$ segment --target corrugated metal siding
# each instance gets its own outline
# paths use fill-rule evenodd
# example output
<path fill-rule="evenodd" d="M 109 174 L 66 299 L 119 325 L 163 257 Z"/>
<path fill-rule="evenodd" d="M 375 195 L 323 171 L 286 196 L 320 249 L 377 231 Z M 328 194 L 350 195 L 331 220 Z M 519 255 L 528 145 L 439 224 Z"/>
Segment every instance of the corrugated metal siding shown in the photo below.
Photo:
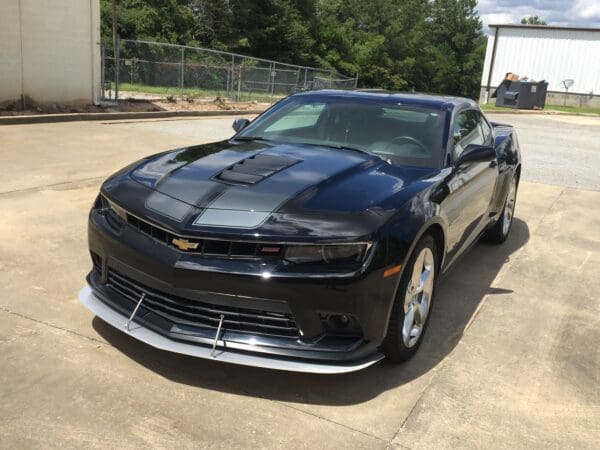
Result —
<path fill-rule="evenodd" d="M 600 31 L 583 31 L 530 28 L 500 28 L 491 84 L 492 88 L 498 86 L 508 71 L 537 80 L 545 80 L 549 82 L 548 90 L 563 92 L 562 80 L 573 79 L 575 83 L 569 92 L 585 94 L 592 92 L 596 95 L 600 95 Z M 490 63 L 496 28 L 490 28 L 481 86 L 487 86 Z"/>

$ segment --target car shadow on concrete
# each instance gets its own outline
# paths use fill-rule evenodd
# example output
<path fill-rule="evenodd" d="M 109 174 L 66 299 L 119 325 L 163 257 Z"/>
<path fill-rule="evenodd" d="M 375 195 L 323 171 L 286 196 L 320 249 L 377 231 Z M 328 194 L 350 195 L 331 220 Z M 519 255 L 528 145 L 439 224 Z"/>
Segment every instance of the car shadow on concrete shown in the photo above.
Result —
<path fill-rule="evenodd" d="M 529 241 L 529 229 L 525 222 L 515 218 L 510 237 L 503 245 L 497 246 L 482 243 L 478 244 L 458 262 L 440 281 L 436 300 L 425 339 L 415 357 L 400 366 L 383 361 L 361 371 L 340 375 L 318 375 L 279 371 L 234 365 L 175 354 L 153 348 L 115 329 L 96 317 L 93 321 L 93 328 L 113 346 L 143 366 L 175 382 L 233 394 L 260 397 L 280 401 L 325 405 L 351 405 L 371 400 L 386 391 L 414 380 L 435 368 L 457 345 L 470 321 L 486 295 L 490 295 L 489 301 L 494 301 L 494 294 L 512 292 L 491 285 L 502 267 L 511 261 L 511 256 Z"/>

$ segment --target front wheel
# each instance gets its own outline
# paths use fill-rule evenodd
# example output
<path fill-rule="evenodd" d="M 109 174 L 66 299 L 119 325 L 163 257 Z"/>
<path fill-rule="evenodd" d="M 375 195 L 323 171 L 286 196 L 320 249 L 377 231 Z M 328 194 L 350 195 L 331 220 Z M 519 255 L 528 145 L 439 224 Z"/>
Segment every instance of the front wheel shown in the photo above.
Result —
<path fill-rule="evenodd" d="M 388 332 L 382 346 L 383 351 L 388 359 L 394 362 L 402 362 L 407 360 L 415 354 L 422 341 L 427 325 L 434 297 L 436 275 L 438 264 L 438 254 L 437 247 L 433 238 L 428 235 L 420 240 L 408 262 L 403 273 L 393 306 L 388 328 Z"/>

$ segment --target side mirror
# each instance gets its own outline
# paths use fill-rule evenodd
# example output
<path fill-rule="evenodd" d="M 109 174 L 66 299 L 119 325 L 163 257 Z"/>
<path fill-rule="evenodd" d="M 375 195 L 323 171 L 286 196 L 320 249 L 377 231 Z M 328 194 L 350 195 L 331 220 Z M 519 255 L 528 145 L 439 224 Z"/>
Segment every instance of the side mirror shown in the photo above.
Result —
<path fill-rule="evenodd" d="M 239 118 L 235 119 L 232 125 L 232 127 L 236 133 L 238 133 L 248 126 L 250 122 L 250 120 L 245 118 Z"/>
<path fill-rule="evenodd" d="M 462 153 L 459 157 L 454 163 L 454 167 L 459 167 L 465 164 L 476 162 L 490 162 L 496 159 L 496 153 L 494 148 L 490 146 L 483 146 L 474 144 L 470 144 L 464 149 Z"/>

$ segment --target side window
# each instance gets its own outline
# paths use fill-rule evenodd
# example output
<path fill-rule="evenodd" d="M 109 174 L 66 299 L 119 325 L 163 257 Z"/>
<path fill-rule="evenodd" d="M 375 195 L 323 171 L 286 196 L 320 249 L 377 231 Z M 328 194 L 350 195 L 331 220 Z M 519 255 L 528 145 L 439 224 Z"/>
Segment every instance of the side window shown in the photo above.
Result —
<path fill-rule="evenodd" d="M 465 147 L 471 144 L 483 145 L 485 141 L 482 129 L 480 123 L 480 116 L 478 112 L 474 110 L 467 110 L 458 114 L 455 120 L 453 131 L 453 140 L 454 144 L 453 151 L 453 159 L 458 158 L 464 150 Z"/>
<path fill-rule="evenodd" d="M 487 141 L 491 133 L 491 129 L 488 123 L 483 117 L 483 116 L 479 114 L 480 118 L 480 122 L 483 133 L 484 141 Z"/>

